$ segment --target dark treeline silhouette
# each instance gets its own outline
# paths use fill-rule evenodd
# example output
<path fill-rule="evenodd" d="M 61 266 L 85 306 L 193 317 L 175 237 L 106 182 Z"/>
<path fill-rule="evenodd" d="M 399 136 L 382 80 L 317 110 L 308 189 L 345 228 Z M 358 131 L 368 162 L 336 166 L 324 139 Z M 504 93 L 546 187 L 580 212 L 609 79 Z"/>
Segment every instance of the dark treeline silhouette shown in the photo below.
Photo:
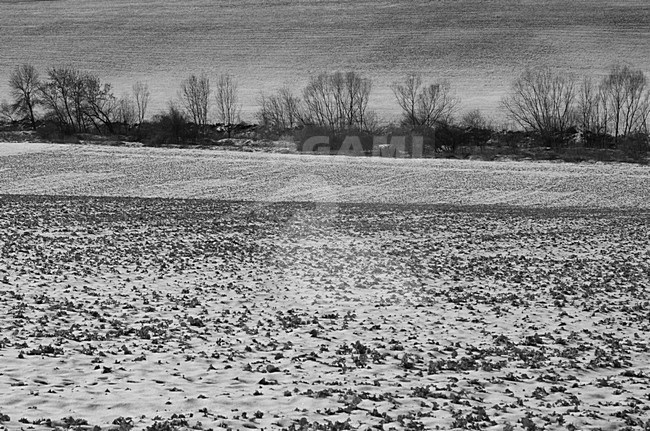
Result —
<path fill-rule="evenodd" d="M 16 66 L 9 78 L 10 100 L 0 104 L 0 117 L 6 130 L 33 129 L 41 139 L 61 140 L 90 135 L 107 135 L 155 146 L 196 144 L 219 145 L 226 138 L 245 138 L 255 140 L 293 139 L 301 150 L 300 143 L 312 134 L 323 134 L 331 137 L 330 151 L 335 153 L 347 135 L 354 134 L 360 137 L 364 152 L 372 155 L 372 136 L 420 135 L 424 137 L 424 156 L 474 156 L 486 158 L 506 154 L 543 158 L 556 157 L 578 160 L 586 158 L 617 159 L 622 157 L 643 160 L 648 154 L 650 103 L 650 87 L 644 72 L 615 64 L 599 82 L 587 77 L 582 79 L 547 68 L 525 70 L 514 82 L 510 91 L 501 101 L 501 108 L 518 130 L 498 128 L 476 108 L 458 116 L 460 103 L 446 81 L 428 82 L 419 74 L 410 74 L 390 86 L 401 115 L 394 122 L 383 125 L 369 105 L 373 82 L 355 71 L 323 73 L 311 77 L 300 93 L 284 86 L 271 94 L 260 94 L 254 124 L 246 124 L 240 120 L 241 106 L 236 78 L 224 73 L 211 83 L 207 75 L 191 75 L 180 82 L 176 99 L 169 102 L 167 109 L 147 117 L 150 94 L 147 84 L 138 82 L 133 85 L 131 94 L 117 97 L 110 83 L 103 82 L 97 75 L 67 66 L 51 67 L 42 75 L 31 64 Z"/>
<path fill-rule="evenodd" d="M 147 86 L 137 82 L 133 87 L 133 97 L 125 97 L 119 98 L 114 95 L 111 84 L 102 82 L 100 78 L 94 74 L 66 66 L 49 68 L 44 79 L 32 65 L 22 65 L 15 68 L 9 79 L 10 89 L 12 99 L 10 103 L 3 102 L 0 108 L 0 115 L 4 120 L 19 126 L 27 121 L 31 128 L 41 133 L 43 137 L 66 136 L 82 133 L 111 134 L 127 134 L 135 124 L 144 120 L 150 95 Z"/>

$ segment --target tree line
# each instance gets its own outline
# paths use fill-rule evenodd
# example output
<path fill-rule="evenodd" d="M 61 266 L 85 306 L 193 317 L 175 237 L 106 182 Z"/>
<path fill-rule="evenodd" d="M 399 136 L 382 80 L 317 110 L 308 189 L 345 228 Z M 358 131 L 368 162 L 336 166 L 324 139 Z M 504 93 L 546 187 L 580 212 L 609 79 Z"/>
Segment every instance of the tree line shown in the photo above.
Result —
<path fill-rule="evenodd" d="M 130 94 L 117 97 L 111 84 L 104 82 L 95 74 L 66 66 L 49 68 L 43 77 L 31 64 L 16 66 L 9 79 L 11 101 L 0 104 L 0 114 L 5 120 L 22 122 L 34 129 L 50 125 L 61 135 L 84 133 L 109 134 L 128 134 L 162 143 L 199 142 L 220 133 L 229 137 L 241 122 L 241 107 L 237 81 L 232 75 L 222 74 L 212 81 L 206 74 L 191 75 L 181 81 L 174 101 L 163 111 L 147 118 L 150 92 L 146 83 L 138 82 L 133 85 Z M 562 145 L 569 134 L 580 133 L 590 139 L 616 144 L 619 140 L 628 137 L 648 137 L 650 110 L 650 88 L 645 72 L 626 66 L 614 65 L 602 79 L 581 78 L 547 68 L 526 69 L 513 83 L 509 92 L 501 101 L 502 111 L 520 128 L 532 134 L 548 145 Z M 279 88 L 273 94 L 260 94 L 255 118 L 258 134 L 275 137 L 306 127 L 319 127 L 333 133 L 353 130 L 368 133 L 383 133 L 387 127 L 368 106 L 373 82 L 356 71 L 317 74 L 311 77 L 299 93 L 288 87 Z M 457 118 L 460 102 L 446 81 L 426 81 L 421 74 L 409 74 L 390 86 L 401 115 L 397 127 L 434 133 L 439 129 L 448 134 L 454 127 L 482 130 L 494 129 L 492 123 L 478 110 L 469 111 Z"/>
<path fill-rule="evenodd" d="M 570 75 L 554 72 L 549 68 L 525 71 L 514 83 L 510 94 L 502 101 L 502 105 L 509 116 L 525 129 L 534 131 L 543 137 L 550 138 L 576 129 L 589 134 L 600 136 L 609 136 L 617 140 L 622 137 L 638 134 L 648 134 L 650 113 L 650 89 L 647 78 L 643 71 L 624 66 L 616 65 L 599 82 L 585 76 L 581 81 Z"/>
<path fill-rule="evenodd" d="M 0 114 L 6 121 L 27 121 L 32 128 L 36 128 L 39 122 L 53 122 L 64 134 L 85 133 L 116 133 L 145 122 L 150 95 L 148 85 L 138 82 L 133 85 L 131 94 L 117 97 L 111 84 L 102 81 L 97 75 L 67 66 L 49 68 L 43 78 L 34 66 L 26 64 L 15 67 L 9 80 L 11 101 L 1 103 Z M 368 108 L 373 82 L 355 71 L 323 73 L 312 77 L 299 95 L 293 93 L 292 89 L 284 87 L 269 95 L 261 94 L 258 100 L 259 108 L 254 116 L 260 127 L 272 132 L 281 132 L 307 125 L 316 125 L 335 130 L 355 129 L 368 130 L 378 127 L 378 116 Z M 214 83 L 205 74 L 197 75 L 193 74 L 180 82 L 176 100 L 169 103 L 168 109 L 151 117 L 154 121 L 164 117 L 179 117 L 204 132 L 212 119 L 227 127 L 239 123 L 241 110 L 237 81 L 230 74 L 221 74 Z M 408 75 L 403 83 L 396 83 L 392 87 L 398 103 L 404 111 L 404 123 L 430 126 L 450 120 L 458 104 L 447 83 L 423 84 L 421 75 Z"/>
<path fill-rule="evenodd" d="M 117 126 L 130 126 L 144 121 L 150 97 L 150 93 L 147 85 L 139 82 L 133 85 L 132 96 L 115 97 L 110 83 L 105 83 L 96 75 L 67 66 L 50 68 L 44 80 L 33 65 L 25 64 L 15 67 L 9 79 L 11 102 L 3 102 L 0 107 L 0 115 L 10 121 L 27 120 L 33 129 L 37 129 L 37 121 L 54 123 L 62 134 L 87 133 L 91 132 L 112 134 L 120 132 Z"/>

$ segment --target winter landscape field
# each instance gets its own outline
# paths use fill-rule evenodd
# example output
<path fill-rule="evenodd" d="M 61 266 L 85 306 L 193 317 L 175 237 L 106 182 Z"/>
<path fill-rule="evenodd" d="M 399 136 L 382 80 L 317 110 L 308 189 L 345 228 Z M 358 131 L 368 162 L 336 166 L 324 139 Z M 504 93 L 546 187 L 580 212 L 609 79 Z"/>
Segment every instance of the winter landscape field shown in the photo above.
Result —
<path fill-rule="evenodd" d="M 646 166 L 619 164 L 580 164 L 423 159 L 419 160 L 285 155 L 220 151 L 0 143 L 0 429 L 112 429 L 116 430 L 247 429 L 331 430 L 520 429 L 647 429 L 650 424 L 649 284 L 650 280 L 650 172 Z"/>
<path fill-rule="evenodd" d="M 647 73 L 650 69 L 650 3 L 646 0 L 241 0 L 137 0 L 0 0 L 0 430 L 166 431 L 251 429 L 301 431 L 376 430 L 650 430 L 650 187 Z M 344 156 L 342 137 L 358 134 L 377 149 L 361 157 Z M 533 121 L 519 115 L 516 80 L 533 85 Z M 304 141 L 314 133 L 325 138 L 339 156 L 310 154 Z M 421 159 L 376 156 L 416 154 L 413 133 L 424 134 Z M 261 95 L 290 94 L 279 104 Z M 401 135 L 411 136 L 409 151 L 399 145 Z"/>

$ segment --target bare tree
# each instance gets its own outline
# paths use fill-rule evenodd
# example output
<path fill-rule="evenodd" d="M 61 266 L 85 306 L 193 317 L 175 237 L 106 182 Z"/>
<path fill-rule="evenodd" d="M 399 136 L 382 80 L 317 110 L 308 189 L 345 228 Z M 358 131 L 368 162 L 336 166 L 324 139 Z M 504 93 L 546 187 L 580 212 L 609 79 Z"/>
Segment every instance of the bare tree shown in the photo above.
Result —
<path fill-rule="evenodd" d="M 299 97 L 295 96 L 288 87 L 283 87 L 277 91 L 277 93 L 269 96 L 261 95 L 259 100 L 260 108 L 256 115 L 259 124 L 276 133 L 279 133 L 288 129 L 292 129 L 302 123 L 304 118 L 302 102 Z"/>
<path fill-rule="evenodd" d="M 77 70 L 66 66 L 61 67 L 53 67 L 48 70 L 48 80 L 42 84 L 40 94 L 43 105 L 48 111 L 48 115 L 55 120 L 62 132 L 67 133 L 73 133 L 84 130 L 85 126 L 81 109 L 81 99 L 79 82 L 81 73 Z"/>
<path fill-rule="evenodd" d="M 303 93 L 307 117 L 310 122 L 333 129 L 361 128 L 365 129 L 367 125 L 368 115 L 367 109 L 372 83 L 369 78 L 365 78 L 353 71 L 344 73 L 338 72 L 330 74 L 324 73 L 311 78 Z"/>
<path fill-rule="evenodd" d="M 403 113 L 403 123 L 411 125 L 419 125 L 419 122 L 416 109 L 419 92 L 422 82 L 421 75 L 417 74 L 408 74 L 403 83 L 393 83 L 391 88 Z"/>
<path fill-rule="evenodd" d="M 418 98 L 417 113 L 420 124 L 431 127 L 439 123 L 445 124 L 450 122 L 458 104 L 458 100 L 451 94 L 450 85 L 446 82 L 439 84 L 432 84 L 423 88 Z"/>
<path fill-rule="evenodd" d="M 461 120 L 461 124 L 466 127 L 474 129 L 488 129 L 492 128 L 491 122 L 487 119 L 485 117 L 479 109 L 474 109 L 467 112 L 462 116 Z"/>
<path fill-rule="evenodd" d="M 0 104 L 0 121 L 5 121 L 12 122 L 16 121 L 16 111 L 13 106 L 13 105 L 8 103 L 8 102 L 3 100 Z"/>
<path fill-rule="evenodd" d="M 117 119 L 119 114 L 119 102 L 113 93 L 111 84 L 107 83 L 102 83 L 98 76 L 87 73 L 82 76 L 82 81 L 84 94 L 83 109 L 84 114 L 100 134 L 101 132 L 100 124 L 106 127 L 109 133 L 115 133 L 114 127 L 114 123 Z"/>
<path fill-rule="evenodd" d="M 573 123 L 574 104 L 576 96 L 575 84 L 572 77 L 554 73 L 548 68 L 527 70 L 514 82 L 511 94 L 502 100 L 502 105 L 509 117 L 525 129 L 536 131 L 543 136 L 549 136 L 558 132 L 565 132 Z"/>
<path fill-rule="evenodd" d="M 633 70 L 626 66 L 615 65 L 611 68 L 610 72 L 604 79 L 602 85 L 604 96 L 604 101 L 610 114 L 609 121 L 615 138 L 635 132 L 643 130 L 647 124 L 647 114 L 650 109 L 650 92 L 645 74 L 640 70 Z"/>
<path fill-rule="evenodd" d="M 642 71 L 616 65 L 611 68 L 609 73 L 597 86 L 589 77 L 584 80 L 578 92 L 576 111 L 579 124 L 583 130 L 602 135 L 611 134 L 615 138 L 637 132 L 648 132 L 648 116 L 650 112 L 650 88 L 645 75 Z"/>
<path fill-rule="evenodd" d="M 135 102 L 136 111 L 138 124 L 142 124 L 145 118 L 148 105 L 150 98 L 150 94 L 149 89 L 147 84 L 138 81 L 132 86 L 133 95 Z"/>
<path fill-rule="evenodd" d="M 335 90 L 332 89 L 332 81 L 329 75 L 324 72 L 319 75 L 311 78 L 308 84 L 303 91 L 303 96 L 306 107 L 309 122 L 334 129 L 338 127 L 340 122 L 337 110 L 337 105 L 335 95 Z"/>
<path fill-rule="evenodd" d="M 372 82 L 369 78 L 365 78 L 353 71 L 345 73 L 345 89 L 344 96 L 341 102 L 344 106 L 343 113 L 348 127 L 357 126 L 362 128 L 366 128 L 366 112 L 369 100 L 369 96 L 372 88 Z"/>
<path fill-rule="evenodd" d="M 215 95 L 219 120 L 226 128 L 228 133 L 228 137 L 230 137 L 231 131 L 235 123 L 239 122 L 239 118 L 241 109 L 241 105 L 239 102 L 238 87 L 237 83 L 230 74 L 221 74 L 218 80 Z"/>
<path fill-rule="evenodd" d="M 204 74 L 199 77 L 192 75 L 181 82 L 180 98 L 185 109 L 188 115 L 197 126 L 202 133 L 207 123 L 209 108 L 209 97 L 211 93 L 209 79 Z"/>
<path fill-rule="evenodd" d="M 23 64 L 14 69 L 10 76 L 9 82 L 11 95 L 13 99 L 13 107 L 16 112 L 29 118 L 32 128 L 36 129 L 35 112 L 35 108 L 39 103 L 38 94 L 38 90 L 40 86 L 40 78 L 38 72 L 33 65 Z"/>
<path fill-rule="evenodd" d="M 423 87 L 421 74 L 410 74 L 405 77 L 404 82 L 395 82 L 391 88 L 402 111 L 403 116 L 402 123 L 406 125 L 415 126 L 424 126 L 431 127 L 440 123 L 448 123 L 451 119 L 459 103 L 458 99 L 452 95 L 450 85 L 446 82 L 432 84 Z"/>
<path fill-rule="evenodd" d="M 63 133 L 88 132 L 93 126 L 99 134 L 105 129 L 110 133 L 114 133 L 113 127 L 118 111 L 118 102 L 113 94 L 111 85 L 103 82 L 95 75 L 72 68 L 72 67 L 52 67 L 48 72 L 48 79 L 41 85 L 39 93 L 43 105 L 47 110 L 47 115 L 56 121 Z"/>
<path fill-rule="evenodd" d="M 641 110 L 640 119 L 640 130 L 647 135 L 650 135 L 650 102 L 646 102 Z M 646 94 L 646 101 L 650 98 L 650 90 L 647 90 Z"/>
<path fill-rule="evenodd" d="M 137 103 L 127 95 L 124 95 L 118 100 L 117 105 L 116 120 L 123 125 L 128 129 L 135 124 L 138 120 L 138 114 Z"/>
<path fill-rule="evenodd" d="M 587 131 L 596 134 L 603 134 L 607 132 L 607 108 L 604 102 L 604 95 L 601 86 L 595 85 L 591 78 L 585 78 L 582 82 L 577 95 L 576 118 L 579 126 L 582 131 Z"/>
<path fill-rule="evenodd" d="M 281 103 L 284 108 L 286 119 L 286 124 L 288 128 L 294 128 L 303 122 L 303 118 L 304 116 L 302 103 L 299 97 L 295 96 L 288 87 L 283 87 L 278 92 L 278 96 Z"/>

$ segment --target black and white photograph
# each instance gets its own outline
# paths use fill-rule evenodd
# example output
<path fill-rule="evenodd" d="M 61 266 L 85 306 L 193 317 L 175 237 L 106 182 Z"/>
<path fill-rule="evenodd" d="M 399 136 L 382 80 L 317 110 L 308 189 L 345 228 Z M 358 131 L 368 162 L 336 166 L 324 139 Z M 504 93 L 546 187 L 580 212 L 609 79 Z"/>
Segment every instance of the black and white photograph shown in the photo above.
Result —
<path fill-rule="evenodd" d="M 221 430 L 360 431 L 490 430 L 495 431 L 650 431 L 650 0 L 0 0 L 0 431 L 217 431 Z"/>

